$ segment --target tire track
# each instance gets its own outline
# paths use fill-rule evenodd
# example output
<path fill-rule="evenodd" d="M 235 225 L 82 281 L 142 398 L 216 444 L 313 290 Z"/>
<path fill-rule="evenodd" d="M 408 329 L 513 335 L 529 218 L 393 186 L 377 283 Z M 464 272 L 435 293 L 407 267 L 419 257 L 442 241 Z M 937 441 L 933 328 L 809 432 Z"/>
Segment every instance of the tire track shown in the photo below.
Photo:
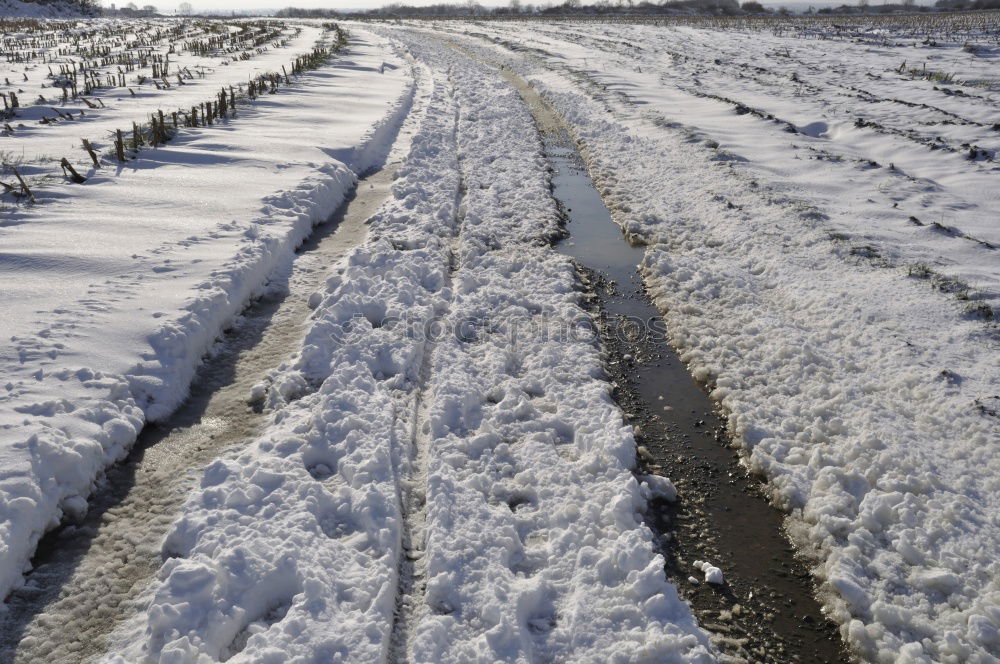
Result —
<path fill-rule="evenodd" d="M 389 664 L 401 664 L 410 662 L 412 657 L 412 641 L 421 618 L 426 614 L 425 591 L 425 571 L 427 474 L 428 455 L 432 440 L 430 418 L 433 402 L 434 362 L 439 336 L 447 333 L 450 327 L 442 322 L 447 321 L 454 299 L 452 285 L 459 266 L 461 235 L 465 216 L 463 204 L 466 188 L 461 176 L 461 154 L 459 154 L 459 184 L 454 207 L 456 214 L 454 221 L 455 230 L 448 247 L 448 269 L 445 287 L 450 295 L 433 320 L 425 322 L 423 329 L 424 341 L 418 377 L 419 386 L 413 399 L 409 454 L 397 471 L 402 525 L 396 605 L 388 659 Z M 459 108 L 452 95 L 451 100 L 455 105 L 454 128 L 448 144 L 457 149 L 457 129 Z"/>

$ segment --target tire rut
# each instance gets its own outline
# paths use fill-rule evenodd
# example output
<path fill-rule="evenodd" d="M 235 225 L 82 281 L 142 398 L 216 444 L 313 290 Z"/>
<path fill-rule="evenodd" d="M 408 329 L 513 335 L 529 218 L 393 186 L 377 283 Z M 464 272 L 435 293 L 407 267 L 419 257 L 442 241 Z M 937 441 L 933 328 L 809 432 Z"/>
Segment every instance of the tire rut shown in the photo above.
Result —
<path fill-rule="evenodd" d="M 409 456 L 401 468 L 397 469 L 400 507 L 402 515 L 401 546 L 395 612 L 388 657 L 389 664 L 405 664 L 412 661 L 412 641 L 421 618 L 426 614 L 425 591 L 425 567 L 427 466 L 431 440 L 429 418 L 433 402 L 434 358 L 437 345 L 436 335 L 447 331 L 450 327 L 437 324 L 448 317 L 454 297 L 453 291 L 448 301 L 431 321 L 424 325 L 424 344 L 418 377 L 419 385 L 413 398 L 412 410 L 414 414 L 411 430 Z M 464 212 L 462 204 L 466 189 L 460 173 L 456 204 L 455 232 L 448 246 L 448 267 L 446 283 L 449 290 L 460 267 L 459 261 Z"/>

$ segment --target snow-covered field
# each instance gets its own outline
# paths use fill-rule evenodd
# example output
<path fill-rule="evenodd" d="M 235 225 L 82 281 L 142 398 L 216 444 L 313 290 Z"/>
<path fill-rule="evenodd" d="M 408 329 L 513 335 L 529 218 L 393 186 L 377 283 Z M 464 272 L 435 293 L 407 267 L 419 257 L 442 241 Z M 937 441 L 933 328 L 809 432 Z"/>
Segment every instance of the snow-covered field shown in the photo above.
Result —
<path fill-rule="evenodd" d="M 563 22 L 346 24 L 350 43 L 315 69 L 292 75 L 291 63 L 316 47 L 336 44 L 338 29 L 318 22 L 110 21 L 59 22 L 4 35 L 4 79 L 21 104 L 5 115 L 0 233 L 3 315 L 0 358 L 0 593 L 18 586 L 39 537 L 63 519 L 80 517 L 103 469 L 123 458 L 144 423 L 167 418 L 183 399 L 199 360 L 246 303 L 293 260 L 295 247 L 340 204 L 360 174 L 400 159 L 389 199 L 370 219 L 368 237 L 330 269 L 303 340 L 245 396 L 265 409 L 269 423 L 259 435 L 207 466 L 163 544 L 163 567 L 148 585 L 146 609 L 117 628 L 107 662 L 714 661 L 721 655 L 669 580 L 643 515 L 650 497 L 675 492 L 667 477 L 635 475 L 636 440 L 614 400 L 576 267 L 549 246 L 561 231 L 547 163 L 529 111 L 503 69 L 527 79 L 565 120 L 616 223 L 646 250 L 642 276 L 685 363 L 717 400 L 749 470 L 762 476 L 799 552 L 810 560 L 820 599 L 856 659 L 877 662 L 1000 662 L 1000 347 L 995 320 L 1000 309 L 1000 42 L 995 21 L 964 31 L 902 25 L 866 31 L 821 24 L 640 25 Z M 275 93 L 237 99 L 236 112 L 207 126 L 181 127 L 171 141 L 117 158 L 110 137 L 161 110 L 168 116 L 271 72 Z M 75 99 L 54 85 L 82 63 L 102 87 Z M 724 559 L 689 571 L 724 584 Z M 58 168 L 65 155 L 87 181 L 72 185 Z M 22 193 L 13 169 L 26 178 L 35 202 Z M 100 152 L 94 169 L 81 138 Z"/>

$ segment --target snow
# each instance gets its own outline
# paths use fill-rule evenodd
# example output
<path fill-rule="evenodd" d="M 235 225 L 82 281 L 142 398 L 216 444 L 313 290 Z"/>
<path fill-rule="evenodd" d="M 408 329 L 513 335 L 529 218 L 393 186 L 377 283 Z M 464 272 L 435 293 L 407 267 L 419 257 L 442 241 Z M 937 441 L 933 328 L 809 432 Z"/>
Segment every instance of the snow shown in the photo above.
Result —
<path fill-rule="evenodd" d="M 647 498 L 661 498 L 671 502 L 677 500 L 677 490 L 669 479 L 665 477 L 654 475 L 646 475 L 642 477 L 641 487 L 647 495 Z"/>
<path fill-rule="evenodd" d="M 90 173 L 87 184 L 36 189 L 37 204 L 4 213 L 2 245 L 5 313 L 1 335 L 10 341 L 0 352 L 5 387 L 0 401 L 0 592 L 16 585 L 39 536 L 57 523 L 65 510 L 78 511 L 102 469 L 124 456 L 144 422 L 164 417 L 180 403 L 200 359 L 226 323 L 246 304 L 273 271 L 284 265 L 313 225 L 335 210 L 357 176 L 381 161 L 411 101 L 412 83 L 407 64 L 370 35 L 359 31 L 352 46 L 330 68 L 304 75 L 277 94 L 238 109 L 238 118 L 206 128 L 183 131 L 166 146 L 146 151 L 123 167 Z M 322 31 L 309 27 L 302 33 L 316 39 Z M 292 60 L 295 54 L 282 53 L 271 62 Z M 331 99 L 342 113 L 330 113 Z"/>
<path fill-rule="evenodd" d="M 206 72 L 185 85 L 98 91 L 106 106 L 59 105 L 75 119 L 43 124 L 53 81 L 36 66 L 6 63 L 7 74 L 28 74 L 20 118 L 2 138 L 35 184 L 37 205 L 5 203 L 0 220 L 4 310 L 0 364 L 0 592 L 17 585 L 40 535 L 64 517 L 79 517 L 100 471 L 124 457 L 140 428 L 176 408 L 211 342 L 367 170 L 403 158 L 390 198 L 370 219 L 368 237 L 330 270 L 300 345 L 246 396 L 268 412 L 264 431 L 205 467 L 162 547 L 163 561 L 143 611 L 115 631 L 106 662 L 521 661 L 714 661 L 717 653 L 672 584 L 642 515 L 651 501 L 678 499 L 669 478 L 632 473 L 642 449 L 615 404 L 574 264 L 548 246 L 560 230 L 545 160 L 525 104 L 489 61 L 500 62 L 530 81 L 567 120 L 615 222 L 647 251 L 640 271 L 682 358 L 719 403 L 749 471 L 762 477 L 800 555 L 811 561 L 823 605 L 858 658 L 874 662 L 995 662 L 1000 648 L 1000 350 L 991 318 L 1000 297 L 997 208 L 995 48 L 818 33 L 583 23 L 410 23 L 353 26 L 349 51 L 212 127 L 192 129 L 128 162 L 91 170 L 78 146 L 84 132 L 97 141 L 158 107 L 186 107 L 260 72 L 274 70 L 325 37 L 320 23 L 283 24 L 285 41 L 237 59 L 178 53 L 175 62 Z M 44 177 L 61 154 L 70 155 L 89 180 L 77 186 Z M 724 561 L 698 561 L 688 582 L 725 586 Z M 127 28 L 134 37 L 174 23 L 151 21 Z"/>
<path fill-rule="evenodd" d="M 274 413 L 274 424 L 244 451 L 209 468 L 163 548 L 168 560 L 160 572 L 141 638 L 122 637 L 122 650 L 108 661 L 262 661 L 280 651 L 284 661 L 383 661 L 388 657 L 424 662 L 515 661 L 543 658 L 561 661 L 713 661 L 708 639 L 666 578 L 641 514 L 646 500 L 632 472 L 636 442 L 612 399 L 594 337 L 568 333 L 586 314 L 580 306 L 580 287 L 574 266 L 544 243 L 559 227 L 546 169 L 527 109 L 499 74 L 449 49 L 403 33 L 395 35 L 432 73 L 420 98 L 421 124 L 387 202 L 371 220 L 369 238 L 332 271 L 300 351 L 255 391 Z M 400 573 L 414 576 L 411 592 L 397 603 L 394 592 L 407 586 Z M 277 618 L 259 617 L 271 605 L 282 606 Z M 267 594 L 280 584 L 280 598 Z"/>
<path fill-rule="evenodd" d="M 729 415 L 729 424 L 751 470 L 766 477 L 774 502 L 790 511 L 788 526 L 801 552 L 814 560 L 823 600 L 851 647 L 866 661 L 996 662 L 1000 571 L 998 421 L 988 407 L 1000 392 L 1000 358 L 990 323 L 968 313 L 964 296 L 995 307 L 998 271 L 994 251 L 971 236 L 995 246 L 996 165 L 987 159 L 971 160 L 892 133 L 855 129 L 832 114 L 863 115 L 889 127 L 896 106 L 855 100 L 843 90 L 847 83 L 939 105 L 978 123 L 955 126 L 933 121 L 914 128 L 921 135 L 953 145 L 968 139 L 994 153 L 995 93 L 988 88 L 965 88 L 977 97 L 959 102 L 928 81 L 893 75 L 901 60 L 923 51 L 909 44 L 874 55 L 847 41 L 803 39 L 795 35 L 607 25 L 600 32 L 566 23 L 533 30 L 514 23 L 474 28 L 497 36 L 502 45 L 468 38 L 462 42 L 528 76 L 569 120 L 588 156 L 593 177 L 622 229 L 648 247 L 642 272 L 682 357 Z M 690 86 L 719 91 L 804 127 L 829 114 L 819 138 L 789 134 L 782 123 L 733 112 L 735 104 L 700 102 Z M 968 280 L 972 287 L 958 296 L 910 275 L 922 260 L 945 276 Z M 969 76 L 989 67 L 951 43 L 932 55 Z M 946 215 L 967 238 L 906 223 L 906 214 L 928 215 Z M 795 153 L 825 140 L 846 160 L 794 160 Z M 825 83 L 794 97 L 790 72 Z M 882 165 L 873 171 L 850 160 L 868 157 Z M 794 67 L 772 53 L 791 51 Z M 887 163 L 908 174 L 905 186 Z M 872 244 L 871 259 L 858 243 Z"/>
<path fill-rule="evenodd" d="M 722 570 L 708 562 L 700 561 L 694 561 L 693 566 L 704 573 L 704 581 L 709 584 L 720 585 L 724 585 L 724 578 Z"/>

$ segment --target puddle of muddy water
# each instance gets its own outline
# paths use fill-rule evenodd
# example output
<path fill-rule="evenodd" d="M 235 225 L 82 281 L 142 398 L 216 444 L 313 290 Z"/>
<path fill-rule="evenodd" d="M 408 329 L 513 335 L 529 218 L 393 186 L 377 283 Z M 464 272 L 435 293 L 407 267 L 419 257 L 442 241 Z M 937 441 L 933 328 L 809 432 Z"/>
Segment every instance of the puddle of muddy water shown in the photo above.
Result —
<path fill-rule="evenodd" d="M 531 87 L 509 71 L 505 71 L 533 112 L 542 135 L 546 157 L 553 169 L 552 192 L 566 214 L 568 235 L 555 249 L 577 261 L 595 296 L 591 311 L 599 320 L 610 371 L 616 382 L 615 398 L 637 430 L 637 441 L 645 450 L 640 470 L 669 476 L 680 491 L 678 502 L 653 501 L 647 515 L 647 523 L 660 537 L 668 577 L 675 583 L 723 654 L 752 662 L 850 662 L 836 628 L 821 612 L 807 567 L 796 557 L 783 529 L 784 516 L 767 502 L 757 481 L 748 476 L 729 440 L 724 420 L 717 414 L 715 405 L 670 347 L 661 316 L 647 296 L 637 269 L 645 248 L 630 245 L 605 206 L 561 120 Z M 723 569 L 726 584 L 719 586 L 704 583 L 693 562 L 705 560 Z"/>
<path fill-rule="evenodd" d="M 167 421 L 145 427 L 126 461 L 108 470 L 91 500 L 88 513 L 81 523 L 64 525 L 46 535 L 40 542 L 24 587 L 10 594 L 0 618 L 0 662 L 83 662 L 104 654 L 110 632 L 122 621 L 141 610 L 142 595 L 162 563 L 160 545 L 201 469 L 215 458 L 251 439 L 265 422 L 266 416 L 247 405 L 251 387 L 299 346 L 309 321 L 308 295 L 321 287 L 332 266 L 366 236 L 366 221 L 387 197 L 396 168 L 393 164 L 361 180 L 347 201 L 301 245 L 289 271 L 275 280 L 264 295 L 246 309 L 203 362 L 192 384 L 188 400 Z"/>

